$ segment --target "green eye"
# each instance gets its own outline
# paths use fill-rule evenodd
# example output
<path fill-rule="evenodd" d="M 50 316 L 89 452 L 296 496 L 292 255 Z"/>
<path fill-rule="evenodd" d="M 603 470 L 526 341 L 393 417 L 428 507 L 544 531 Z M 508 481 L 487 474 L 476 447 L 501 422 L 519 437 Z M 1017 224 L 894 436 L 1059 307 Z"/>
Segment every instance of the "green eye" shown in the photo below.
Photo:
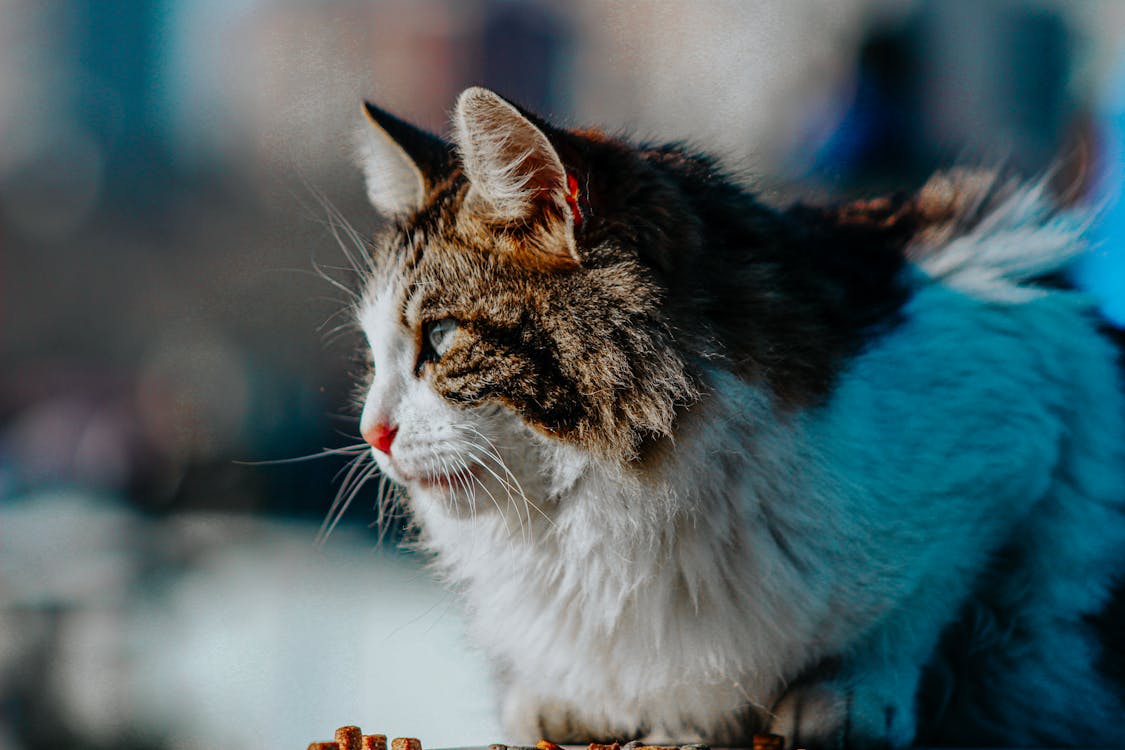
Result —
<path fill-rule="evenodd" d="M 459 325 L 453 318 L 444 318 L 426 324 L 424 331 L 425 342 L 431 350 L 435 359 L 439 359 L 450 347 Z"/>

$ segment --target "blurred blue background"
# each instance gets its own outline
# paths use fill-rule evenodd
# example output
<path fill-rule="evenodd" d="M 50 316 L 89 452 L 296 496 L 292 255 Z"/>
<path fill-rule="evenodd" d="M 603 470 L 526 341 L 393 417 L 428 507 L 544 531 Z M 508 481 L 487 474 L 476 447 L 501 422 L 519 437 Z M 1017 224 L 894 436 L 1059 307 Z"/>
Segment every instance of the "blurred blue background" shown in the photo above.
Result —
<path fill-rule="evenodd" d="M 376 540 L 373 489 L 359 495 L 325 545 L 313 541 L 335 495 L 343 457 L 261 465 L 357 442 L 351 373 L 360 342 L 342 325 L 345 299 L 315 268 L 345 285 L 353 282 L 333 233 L 336 211 L 363 234 L 378 230 L 350 157 L 362 97 L 440 132 L 458 90 L 482 83 L 570 125 L 599 125 L 649 138 L 685 139 L 719 154 L 770 198 L 794 193 L 854 195 L 917 186 L 932 170 L 955 163 L 998 164 L 1028 177 L 1046 174 L 1064 202 L 1099 209 L 1094 251 L 1074 272 L 1119 322 L 1125 320 L 1125 3 L 1107 2 L 790 2 L 575 2 L 351 0 L 0 0 L 0 750 L 302 746 L 344 723 L 421 738 L 428 747 L 498 741 L 485 662 L 462 641 L 459 607 L 410 556 Z"/>

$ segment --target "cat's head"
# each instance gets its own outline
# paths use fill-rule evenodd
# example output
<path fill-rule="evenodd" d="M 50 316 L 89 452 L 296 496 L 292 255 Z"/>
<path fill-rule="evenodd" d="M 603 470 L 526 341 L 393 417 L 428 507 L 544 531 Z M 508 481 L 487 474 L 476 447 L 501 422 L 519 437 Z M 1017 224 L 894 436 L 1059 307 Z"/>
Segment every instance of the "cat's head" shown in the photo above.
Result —
<path fill-rule="evenodd" d="M 554 128 L 488 90 L 472 87 L 457 99 L 451 144 L 369 105 L 360 154 L 371 203 L 391 221 L 372 249 L 372 270 L 364 285 L 358 317 L 371 349 L 372 375 L 363 404 L 361 429 L 384 473 L 412 489 L 455 494 L 475 481 L 503 480 L 514 466 L 524 484 L 538 471 L 544 487 L 557 480 L 543 457 L 554 446 L 574 455 L 627 462 L 672 433 L 677 410 L 696 396 L 697 386 L 666 311 L 669 247 L 690 242 L 692 217 L 677 189 L 653 162 L 625 144 L 597 133 Z"/>

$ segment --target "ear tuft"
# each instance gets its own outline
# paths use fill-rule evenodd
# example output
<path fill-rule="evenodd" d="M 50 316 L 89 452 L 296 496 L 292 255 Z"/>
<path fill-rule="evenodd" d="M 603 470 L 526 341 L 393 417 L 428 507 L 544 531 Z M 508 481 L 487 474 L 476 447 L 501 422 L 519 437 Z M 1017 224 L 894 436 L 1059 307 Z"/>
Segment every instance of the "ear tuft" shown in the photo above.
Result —
<path fill-rule="evenodd" d="M 378 211 L 387 215 L 401 215 L 414 212 L 422 206 L 427 193 L 438 179 L 447 172 L 451 148 L 445 141 L 398 118 L 368 102 L 364 102 L 364 111 L 367 121 L 359 134 L 358 143 L 358 157 L 364 174 L 369 200 Z"/>

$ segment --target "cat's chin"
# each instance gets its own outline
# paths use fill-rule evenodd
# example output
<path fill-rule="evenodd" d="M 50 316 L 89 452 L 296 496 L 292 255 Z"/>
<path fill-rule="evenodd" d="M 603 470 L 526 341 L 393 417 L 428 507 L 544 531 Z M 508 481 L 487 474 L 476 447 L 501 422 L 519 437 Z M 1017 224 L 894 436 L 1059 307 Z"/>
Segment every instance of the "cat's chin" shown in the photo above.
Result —
<path fill-rule="evenodd" d="M 431 492 L 439 492 L 446 494 L 451 492 L 464 491 L 473 486 L 477 481 L 477 472 L 471 469 L 442 475 L 429 475 L 412 478 L 407 480 L 407 485 Z"/>
<path fill-rule="evenodd" d="M 393 471 L 385 473 L 395 482 L 405 486 L 413 493 L 420 492 L 432 495 L 439 495 L 445 498 L 449 499 L 456 495 L 472 491 L 474 487 L 480 485 L 479 468 L 475 466 L 458 471 L 442 474 L 415 474 L 401 470 L 398 466 L 393 466 Z"/>
<path fill-rule="evenodd" d="M 441 474 L 418 473 L 405 469 L 393 458 L 387 458 L 378 461 L 380 472 L 394 483 L 405 487 L 413 492 L 419 491 L 430 494 L 440 494 L 448 499 L 452 494 L 470 491 L 473 486 L 480 483 L 480 467 L 474 466 L 458 471 Z"/>

